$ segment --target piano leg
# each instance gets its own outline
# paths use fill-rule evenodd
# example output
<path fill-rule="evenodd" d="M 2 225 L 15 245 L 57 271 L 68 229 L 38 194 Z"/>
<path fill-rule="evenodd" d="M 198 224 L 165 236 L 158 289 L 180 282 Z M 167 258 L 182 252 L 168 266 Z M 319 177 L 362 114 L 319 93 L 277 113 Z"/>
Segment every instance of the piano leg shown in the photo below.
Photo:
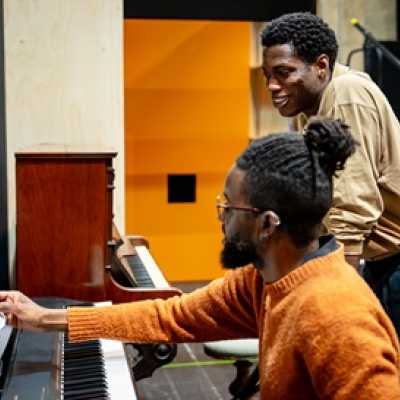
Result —
<path fill-rule="evenodd" d="M 145 344 L 127 343 L 124 345 L 129 365 L 132 369 L 132 370 L 135 381 L 151 376 L 155 370 L 163 365 L 168 363 L 173 360 L 177 352 L 177 344 Z"/>

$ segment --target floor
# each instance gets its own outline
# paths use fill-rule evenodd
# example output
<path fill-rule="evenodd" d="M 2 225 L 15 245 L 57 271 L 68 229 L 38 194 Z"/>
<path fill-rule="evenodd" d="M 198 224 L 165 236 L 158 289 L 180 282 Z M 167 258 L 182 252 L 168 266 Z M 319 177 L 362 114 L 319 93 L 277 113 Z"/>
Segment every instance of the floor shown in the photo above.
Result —
<path fill-rule="evenodd" d="M 182 400 L 192 399 L 193 400 L 200 400 L 204 399 L 213 400 L 223 400 L 231 398 L 228 391 L 228 385 L 234 378 L 235 371 L 233 365 L 200 365 L 207 361 L 217 361 L 209 358 L 203 353 L 201 344 L 183 344 L 178 346 L 178 353 L 173 362 L 155 371 L 152 377 L 141 380 L 137 384 L 140 399 L 147 400 L 167 400 L 171 399 Z"/>
<path fill-rule="evenodd" d="M 156 370 L 151 378 L 146 378 L 136 383 L 140 400 L 227 400 L 232 398 L 228 390 L 229 383 L 235 378 L 235 369 L 230 360 L 216 360 L 204 354 L 202 344 L 179 344 L 177 355 L 173 361 L 163 367 Z M 185 292 L 189 292 L 198 287 L 205 285 L 208 282 L 198 282 L 194 283 L 180 283 L 175 285 Z"/>

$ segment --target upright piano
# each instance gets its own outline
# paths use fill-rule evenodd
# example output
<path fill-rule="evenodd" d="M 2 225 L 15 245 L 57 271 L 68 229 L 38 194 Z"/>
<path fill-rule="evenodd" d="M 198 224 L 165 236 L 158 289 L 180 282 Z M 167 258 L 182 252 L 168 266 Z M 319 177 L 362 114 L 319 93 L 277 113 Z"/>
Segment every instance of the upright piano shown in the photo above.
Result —
<path fill-rule="evenodd" d="M 156 298 L 166 298 L 181 294 L 180 290 L 169 285 L 149 250 L 149 242 L 143 237 L 136 235 L 121 236 L 113 222 L 113 207 L 114 171 L 112 162 L 116 154 L 111 151 L 96 152 L 69 148 L 41 147 L 33 149 L 27 149 L 16 153 L 17 247 L 16 258 L 16 288 L 31 297 L 47 297 L 89 302 L 111 301 L 117 303 Z M 94 397 L 83 397 L 77 392 L 67 398 L 61 389 L 65 375 L 61 375 L 63 358 L 70 350 L 74 355 L 81 350 L 68 346 L 59 334 L 36 334 L 18 331 L 12 335 L 15 343 L 7 347 L 14 349 L 6 376 L 4 398 L 9 399 L 52 398 L 53 393 L 62 394 L 63 398 L 79 399 L 90 398 L 103 399 L 110 398 L 100 393 Z M 176 353 L 176 344 L 125 344 L 119 346 L 123 355 L 119 363 L 127 367 L 134 381 L 151 375 L 156 368 L 172 360 Z M 17 388 L 24 390 L 22 381 L 28 374 L 38 381 L 38 389 L 43 391 L 42 397 L 15 397 Z M 109 342 L 83 344 L 84 353 L 93 361 L 90 348 L 102 347 Z M 74 377 L 68 387 L 81 386 Z M 46 384 L 40 378 L 47 379 L 51 374 L 52 384 Z M 113 379 L 106 377 L 107 385 L 113 386 Z M 92 377 L 85 381 L 90 387 Z M 111 375 L 106 364 L 103 369 Z M 120 379 L 123 374 L 118 373 L 115 378 Z M 26 373 L 31 368 L 35 374 Z M 34 356 L 43 354 L 44 359 Z"/>
<path fill-rule="evenodd" d="M 181 293 L 178 289 L 170 287 L 149 251 L 149 242 L 142 237 L 133 235 L 122 239 L 113 221 L 114 170 L 112 163 L 116 153 L 108 150 L 96 151 L 66 147 L 40 146 L 36 148 L 22 150 L 16 153 L 16 240 L 17 244 L 16 259 L 16 278 L 17 288 L 30 297 L 53 296 L 88 301 L 111 301 L 118 303 L 153 298 L 167 298 Z M 116 256 L 120 261 L 111 265 Z M 119 274 L 118 267 L 124 268 L 123 272 Z"/>

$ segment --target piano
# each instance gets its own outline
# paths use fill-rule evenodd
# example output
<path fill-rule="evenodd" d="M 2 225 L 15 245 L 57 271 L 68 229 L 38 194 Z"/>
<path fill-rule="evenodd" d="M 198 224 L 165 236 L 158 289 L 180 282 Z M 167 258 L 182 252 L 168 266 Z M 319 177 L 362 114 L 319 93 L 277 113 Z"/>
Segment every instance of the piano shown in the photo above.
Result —
<path fill-rule="evenodd" d="M 105 150 L 99 152 L 64 147 L 60 148 L 44 147 L 22 150 L 16 153 L 16 188 L 17 210 L 16 231 L 17 235 L 16 272 L 16 288 L 30 297 L 52 297 L 91 302 L 109 301 L 119 303 L 158 298 L 166 298 L 182 294 L 180 290 L 170 286 L 150 252 L 149 243 L 144 237 L 135 235 L 121 236 L 113 221 L 113 206 L 114 172 L 112 162 L 117 153 Z M 129 368 L 136 381 L 152 375 L 155 369 L 172 360 L 176 353 L 176 344 L 124 344 L 124 350 Z M 29 333 L 21 333 L 24 338 Z"/>
<path fill-rule="evenodd" d="M 53 400 L 57 399 L 72 400 L 97 399 L 112 400 L 134 400 L 138 398 L 135 386 L 135 380 L 127 361 L 125 346 L 121 342 L 108 340 L 99 340 L 77 343 L 68 343 L 63 332 L 32 332 L 14 329 L 7 326 L 0 330 L 0 352 L 2 366 L 0 381 L 1 400 Z M 70 300 L 54 299 L 43 299 L 39 302 L 46 307 L 59 307 L 82 304 Z"/>
<path fill-rule="evenodd" d="M 96 302 L 110 300 L 114 303 L 118 303 L 155 298 L 167 298 L 182 293 L 169 285 L 149 250 L 149 243 L 145 238 L 138 236 L 121 237 L 113 221 L 114 170 L 112 164 L 116 153 L 109 150 L 95 151 L 63 147 L 40 146 L 36 148 L 22 150 L 16 153 L 16 197 L 17 203 L 16 238 L 17 242 L 16 265 L 16 282 L 18 290 L 31 297 L 56 297 Z"/>

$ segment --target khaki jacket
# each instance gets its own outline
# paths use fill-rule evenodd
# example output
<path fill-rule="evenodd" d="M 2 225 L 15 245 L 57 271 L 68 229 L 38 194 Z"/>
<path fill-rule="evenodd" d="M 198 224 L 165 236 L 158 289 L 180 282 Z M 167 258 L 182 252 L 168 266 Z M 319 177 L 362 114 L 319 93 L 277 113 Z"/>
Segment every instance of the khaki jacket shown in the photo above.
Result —
<path fill-rule="evenodd" d="M 326 219 L 328 230 L 335 234 L 338 240 L 344 244 L 346 255 L 361 255 L 367 259 L 378 259 L 400 252 L 400 125 L 385 96 L 367 74 L 352 70 L 342 65 L 337 64 L 331 81 L 324 91 L 317 115 L 334 118 L 339 118 L 351 127 L 351 132 L 360 145 L 353 156 L 349 158 L 344 169 L 335 181 L 333 206 Z M 301 113 L 292 121 L 296 130 L 302 131 L 307 123 L 307 117 Z"/>

